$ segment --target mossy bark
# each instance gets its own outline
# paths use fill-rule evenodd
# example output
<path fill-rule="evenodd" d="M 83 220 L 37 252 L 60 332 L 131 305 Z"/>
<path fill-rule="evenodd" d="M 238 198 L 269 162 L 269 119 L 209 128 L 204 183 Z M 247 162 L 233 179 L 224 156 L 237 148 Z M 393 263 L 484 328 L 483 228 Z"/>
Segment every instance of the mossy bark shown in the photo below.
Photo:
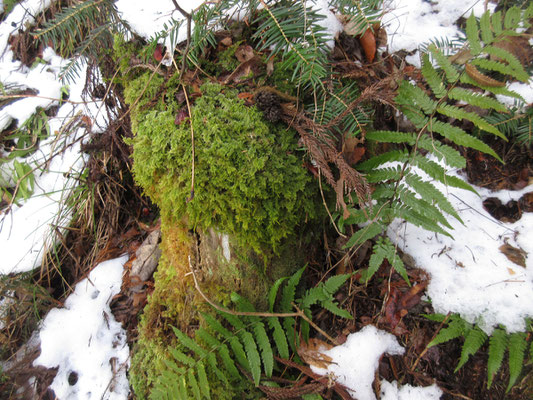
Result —
<path fill-rule="evenodd" d="M 130 373 L 132 385 L 138 397 L 143 398 L 148 395 L 153 377 L 164 369 L 169 346 L 179 347 L 172 330 L 172 325 L 192 336 L 201 322 L 200 312 L 215 313 L 195 288 L 191 268 L 195 269 L 203 293 L 221 306 L 231 308 L 230 294 L 234 291 L 251 301 L 258 310 L 267 310 L 267 290 L 277 278 L 290 275 L 305 262 L 308 226 L 320 220 L 322 206 L 316 185 L 303 167 L 294 131 L 266 122 L 256 108 L 245 106 L 235 92 L 212 84 L 201 87 L 202 97 L 196 100 L 190 119 L 176 123 L 176 115 L 182 106 L 176 103 L 175 86 L 158 78 L 151 80 L 147 72 L 128 82 L 125 92 L 132 109 L 134 174 L 137 181 L 160 208 L 162 220 L 162 258 L 154 276 L 155 286 L 141 319 L 138 342 L 134 352 Z M 195 159 L 194 182 L 194 199 L 190 199 L 192 173 L 193 135 Z"/>

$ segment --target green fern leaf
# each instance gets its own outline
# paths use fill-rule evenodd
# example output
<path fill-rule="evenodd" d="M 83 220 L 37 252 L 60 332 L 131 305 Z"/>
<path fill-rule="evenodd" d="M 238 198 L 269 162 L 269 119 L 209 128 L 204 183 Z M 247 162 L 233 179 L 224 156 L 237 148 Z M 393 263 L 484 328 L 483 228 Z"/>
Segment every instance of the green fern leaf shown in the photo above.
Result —
<path fill-rule="evenodd" d="M 200 389 L 197 382 L 196 377 L 192 369 L 188 369 L 188 383 L 191 389 L 195 399 L 200 400 L 201 400 L 201 396 Z"/>
<path fill-rule="evenodd" d="M 185 375 L 184 375 L 180 377 L 179 382 L 179 396 L 184 400 L 189 398 L 187 388 L 187 383 L 185 379 Z"/>
<path fill-rule="evenodd" d="M 222 326 L 220 322 L 213 317 L 207 314 L 202 314 L 209 327 L 219 333 L 224 339 L 228 341 L 238 363 L 247 369 L 249 369 L 244 349 L 238 338 L 231 332 Z M 230 369 L 226 365 L 226 368 Z M 222 357 L 222 351 L 221 354 Z"/>
<path fill-rule="evenodd" d="M 373 170 L 379 166 L 388 162 L 403 162 L 407 161 L 409 153 L 405 150 L 393 150 L 388 152 L 380 154 L 369 159 L 357 165 L 357 169 L 364 172 Z"/>
<path fill-rule="evenodd" d="M 426 347 L 432 347 L 439 344 L 452 340 L 464 335 L 464 334 L 467 329 L 467 323 L 461 318 L 455 314 L 450 317 L 447 327 L 441 330 L 438 334 Z"/>
<path fill-rule="evenodd" d="M 169 351 L 174 358 L 181 363 L 190 367 L 194 367 L 196 363 L 194 359 L 186 355 L 182 352 L 174 348 L 169 348 Z"/>
<path fill-rule="evenodd" d="M 506 29 L 513 30 L 513 31 L 519 27 L 521 22 L 522 18 L 521 16 L 522 12 L 519 7 L 514 6 L 510 8 L 509 8 L 505 14 L 504 21 L 504 25 Z"/>
<path fill-rule="evenodd" d="M 487 340 L 487 336 L 484 331 L 476 326 L 470 330 L 466 336 L 462 349 L 460 360 L 454 372 L 457 372 L 468 360 L 470 356 L 476 353 L 479 349 L 485 342 Z"/>
<path fill-rule="evenodd" d="M 501 11 L 497 11 L 492 14 L 491 19 L 491 24 L 495 35 L 497 36 L 501 35 L 503 31 L 503 27 L 502 23 L 503 23 L 502 15 Z"/>
<path fill-rule="evenodd" d="M 274 365 L 274 357 L 272 348 L 266 331 L 263 323 L 259 322 L 254 325 L 254 332 L 258 347 L 261 351 L 261 356 L 263 363 L 265 374 L 267 377 L 271 377 Z"/>
<path fill-rule="evenodd" d="M 307 266 L 304 266 L 289 278 L 287 285 L 283 288 L 281 302 L 280 301 L 281 312 L 291 312 L 293 308 L 292 303 L 295 299 L 296 288 L 299 282 L 303 272 Z M 284 318 L 283 323 L 289 344 L 292 350 L 296 353 L 296 344 L 295 321 L 293 318 Z"/>
<path fill-rule="evenodd" d="M 431 99 L 422 89 L 417 86 L 412 84 L 405 80 L 400 83 L 398 94 L 395 99 L 398 104 L 407 105 L 412 105 L 420 108 L 428 115 L 432 113 L 437 107 L 437 102 Z"/>
<path fill-rule="evenodd" d="M 509 383 L 506 392 L 508 392 L 513 387 L 521 372 L 522 371 L 525 354 L 527 347 L 527 342 L 526 338 L 527 336 L 525 332 L 516 332 L 509 335 Z"/>
<path fill-rule="evenodd" d="M 202 340 L 210 346 L 211 346 L 211 351 L 217 352 L 222 360 L 227 371 L 235 378 L 240 378 L 240 375 L 230 355 L 229 350 L 226 344 L 221 342 L 206 331 L 202 328 L 196 331 L 196 336 Z M 212 353 L 208 356 L 208 362 L 219 378 L 223 381 L 227 383 L 227 379 L 225 374 L 221 373 L 216 366 L 216 357 L 214 362 L 211 361 L 210 357 Z"/>
<path fill-rule="evenodd" d="M 366 176 L 367 181 L 370 183 L 374 183 L 386 181 L 398 181 L 401 177 L 401 166 L 397 165 L 399 166 L 394 167 L 390 167 L 371 170 Z"/>
<path fill-rule="evenodd" d="M 343 309 L 339 308 L 339 307 L 335 302 L 331 300 L 328 300 L 321 303 L 321 306 L 332 313 L 342 318 L 349 319 L 353 319 L 353 316 L 347 311 Z"/>
<path fill-rule="evenodd" d="M 455 218 L 462 223 L 463 222 L 457 213 L 452 205 L 442 193 L 432 183 L 425 181 L 418 175 L 409 173 L 405 177 L 406 183 L 419 193 L 423 199 L 433 202 L 439 206 L 441 210 L 451 215 Z"/>
<path fill-rule="evenodd" d="M 505 136 L 496 128 L 483 119 L 477 114 L 472 112 L 468 112 L 455 106 L 443 104 L 437 108 L 437 112 L 450 117 L 461 120 L 465 119 L 470 121 L 476 126 L 480 129 L 493 134 L 505 140 L 507 140 Z"/>
<path fill-rule="evenodd" d="M 442 234 L 451 238 L 454 238 L 447 231 L 442 228 L 434 221 L 419 213 L 413 209 L 409 207 L 398 207 L 398 205 L 394 205 L 392 208 L 395 212 L 395 217 L 401 218 L 414 225 L 422 228 L 426 230 Z"/>
<path fill-rule="evenodd" d="M 480 107 L 486 109 L 493 109 L 497 111 L 503 112 L 507 112 L 507 107 L 495 99 L 484 95 L 475 93 L 469 90 L 457 87 L 453 87 L 448 93 L 448 98 L 459 101 L 463 101 L 474 106 Z"/>
<path fill-rule="evenodd" d="M 304 266 L 291 276 L 288 281 L 282 292 L 282 297 L 280 305 L 282 312 L 291 312 L 292 308 L 292 303 L 295 299 L 296 288 L 298 285 L 301 277 L 303 273 L 307 266 Z"/>
<path fill-rule="evenodd" d="M 491 387 L 495 374 L 497 373 L 501 366 L 506 348 L 508 343 L 508 338 L 507 334 L 504 329 L 497 328 L 493 332 L 489 340 L 489 355 L 487 365 L 487 371 L 488 377 L 487 388 Z"/>
<path fill-rule="evenodd" d="M 261 361 L 257 346 L 252 334 L 250 332 L 243 330 L 239 334 L 244 345 L 247 357 L 249 367 L 255 386 L 259 385 L 261 373 Z"/>
<path fill-rule="evenodd" d="M 478 24 L 474 15 L 472 11 L 470 16 L 466 22 L 466 35 L 471 52 L 473 56 L 480 54 L 482 49 L 481 43 L 479 37 L 479 31 Z"/>
<path fill-rule="evenodd" d="M 449 83 L 454 83 L 458 80 L 460 75 L 455 67 L 453 66 L 448 57 L 446 57 L 436 45 L 433 44 L 428 47 L 428 49 L 431 53 L 433 57 L 437 62 L 438 65 L 442 68 L 445 73 L 447 79 Z"/>
<path fill-rule="evenodd" d="M 308 309 L 313 305 L 320 302 L 327 300 L 331 295 L 325 291 L 322 284 L 318 286 L 307 290 L 305 294 L 301 300 L 302 307 Z"/>
<path fill-rule="evenodd" d="M 374 275 L 382 264 L 385 258 L 387 259 L 395 271 L 399 273 L 410 286 L 410 284 L 405 267 L 398 255 L 395 247 L 388 238 L 379 237 L 378 239 L 373 247 L 373 251 L 369 261 L 369 267 L 365 279 L 365 285 L 370 278 Z"/>
<path fill-rule="evenodd" d="M 184 333 L 182 332 L 178 329 L 174 327 L 172 327 L 174 333 L 182 345 L 186 346 L 188 348 L 199 356 L 204 357 L 207 355 L 207 351 L 200 346 L 192 339 Z"/>
<path fill-rule="evenodd" d="M 430 87 L 436 97 L 440 99 L 446 95 L 446 87 L 443 82 L 441 77 L 432 65 L 428 54 L 426 53 L 422 55 L 422 66 L 421 71 L 426 81 Z"/>
<path fill-rule="evenodd" d="M 272 336 L 278 350 L 278 352 L 281 358 L 288 359 L 289 357 L 289 350 L 286 336 L 284 331 L 280 323 L 278 318 L 274 317 L 271 317 L 267 319 L 269 325 L 272 330 Z"/>
<path fill-rule="evenodd" d="M 485 45 L 491 44 L 493 42 L 494 38 L 492 31 L 491 24 L 491 14 L 489 10 L 487 10 L 482 16 L 480 19 L 481 37 Z"/>
<path fill-rule="evenodd" d="M 433 314 L 422 314 L 425 318 L 431 321 L 441 323 L 447 318 L 447 316 L 443 314 L 437 313 Z"/>
<path fill-rule="evenodd" d="M 274 309 L 275 302 L 279 288 L 288 277 L 284 277 L 277 279 L 273 286 L 270 288 L 268 296 L 269 310 L 271 313 L 275 310 Z"/>
<path fill-rule="evenodd" d="M 176 363 L 170 360 L 168 360 L 164 359 L 163 361 L 166 366 L 170 369 L 171 369 L 178 374 L 184 374 L 186 371 L 186 369 L 181 367 L 178 367 Z"/>
<path fill-rule="evenodd" d="M 198 374 L 198 379 L 201 392 L 203 396 L 204 397 L 209 400 L 211 399 L 210 394 L 210 388 L 206 372 L 203 363 L 199 363 L 197 368 Z"/>
<path fill-rule="evenodd" d="M 489 86 L 481 84 L 475 80 L 471 78 L 468 74 L 463 74 L 459 77 L 462 84 L 471 85 L 492 93 L 496 95 L 502 95 L 510 97 L 515 98 L 523 102 L 526 102 L 521 95 L 515 92 L 504 87 Z"/>
<path fill-rule="evenodd" d="M 491 155 L 500 161 L 503 162 L 500 157 L 496 154 L 492 148 L 480 140 L 468 134 L 462 129 L 443 122 L 434 120 L 432 124 L 432 129 L 446 138 L 457 144 L 457 145 L 469 147 L 474 149 Z"/>
<path fill-rule="evenodd" d="M 458 177 L 446 175 L 446 172 L 444 168 L 435 162 L 430 160 L 423 156 L 417 154 L 413 159 L 413 163 L 426 173 L 432 178 L 448 186 L 460 188 L 470 191 L 477 194 L 477 192 L 467 183 Z"/>
<path fill-rule="evenodd" d="M 471 61 L 471 64 L 478 66 L 484 69 L 497 72 L 503 74 L 509 75 L 518 80 L 522 80 L 523 76 L 520 71 L 517 72 L 507 65 L 495 60 L 488 59 L 484 59 L 480 58 L 481 59 L 475 59 Z"/>
<path fill-rule="evenodd" d="M 338 274 L 340 275 L 335 275 L 331 277 L 325 282 L 324 283 L 324 287 L 327 292 L 328 293 L 334 295 L 340 288 L 352 275 L 353 274 Z"/>
<path fill-rule="evenodd" d="M 399 197 L 401 201 L 419 214 L 444 226 L 452 230 L 452 228 L 440 210 L 428 202 L 423 199 L 417 198 L 413 192 L 409 188 L 402 184 L 400 184 L 398 190 Z"/>
<path fill-rule="evenodd" d="M 499 59 L 505 60 L 510 68 L 505 68 L 505 65 L 500 63 L 504 67 L 504 71 L 498 71 L 510 75 L 523 82 L 528 82 L 529 78 L 529 74 L 525 71 L 522 65 L 518 59 L 512 54 L 508 51 L 502 48 L 493 46 L 487 46 L 484 48 L 484 52 Z M 493 65 L 490 63 L 484 63 L 487 65 Z"/>
<path fill-rule="evenodd" d="M 351 237 L 348 241 L 343 248 L 350 248 L 359 245 L 367 240 L 369 240 L 382 233 L 384 229 L 384 227 L 379 221 L 375 221 L 366 226 L 362 228 L 351 236 Z"/>
<path fill-rule="evenodd" d="M 452 167 L 460 168 L 464 168 L 466 166 L 466 162 L 465 158 L 461 156 L 459 152 L 450 146 L 443 144 L 436 140 L 430 137 L 426 136 L 419 137 L 418 146 L 420 148 L 428 151 L 432 154 L 436 156 L 438 160 L 444 160 L 446 164 Z"/>
<path fill-rule="evenodd" d="M 403 143 L 414 144 L 416 139 L 413 133 L 400 132 L 394 131 L 369 131 L 366 135 L 366 139 L 368 140 L 385 143 Z"/>

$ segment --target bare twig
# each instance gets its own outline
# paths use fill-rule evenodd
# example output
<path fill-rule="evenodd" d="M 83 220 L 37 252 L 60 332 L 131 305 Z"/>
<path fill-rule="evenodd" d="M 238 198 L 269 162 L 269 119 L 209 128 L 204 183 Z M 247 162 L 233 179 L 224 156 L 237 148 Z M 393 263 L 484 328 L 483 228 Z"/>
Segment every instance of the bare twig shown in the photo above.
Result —
<path fill-rule="evenodd" d="M 186 18 L 187 22 L 187 33 L 186 46 L 184 50 L 182 58 L 182 62 L 179 79 L 180 81 L 184 73 L 186 65 L 186 62 L 190 48 L 191 36 L 192 17 L 192 13 L 187 13 L 184 9 L 180 7 L 176 0 L 172 0 L 173 3 L 176 9 Z M 172 48 L 171 52 L 175 51 Z"/>

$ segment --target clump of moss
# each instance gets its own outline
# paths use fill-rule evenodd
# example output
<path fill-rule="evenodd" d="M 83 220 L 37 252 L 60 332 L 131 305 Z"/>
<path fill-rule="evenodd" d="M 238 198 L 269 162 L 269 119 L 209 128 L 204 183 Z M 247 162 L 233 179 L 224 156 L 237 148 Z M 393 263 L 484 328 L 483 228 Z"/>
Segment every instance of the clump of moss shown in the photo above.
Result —
<path fill-rule="evenodd" d="M 255 107 L 248 107 L 237 97 L 237 93 L 215 84 L 206 84 L 201 87 L 202 95 L 195 103 L 190 120 L 175 124 L 175 110 L 155 107 L 139 115 L 133 144 L 134 172 L 136 180 L 160 207 L 162 214 L 177 220 L 187 216 L 190 226 L 207 229 L 211 227 L 234 236 L 240 244 L 250 246 L 260 254 L 267 254 L 271 248 L 276 253 L 283 239 L 294 235 L 299 224 L 316 216 L 315 196 L 317 191 L 297 154 L 297 143 L 293 131 L 267 123 Z M 192 135 L 194 135 L 195 169 L 194 198 L 189 202 L 192 177 Z"/>

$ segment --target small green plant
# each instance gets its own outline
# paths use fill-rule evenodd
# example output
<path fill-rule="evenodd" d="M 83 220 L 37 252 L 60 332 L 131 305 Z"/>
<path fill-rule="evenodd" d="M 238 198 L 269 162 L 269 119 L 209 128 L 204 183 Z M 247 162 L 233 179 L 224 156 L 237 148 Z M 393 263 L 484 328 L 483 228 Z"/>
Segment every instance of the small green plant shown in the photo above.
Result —
<path fill-rule="evenodd" d="M 446 121 L 446 117 L 469 121 L 480 130 L 497 136 L 505 140 L 505 136 L 493 125 L 475 113 L 464 110 L 457 103 L 461 102 L 485 109 L 505 113 L 506 107 L 494 98 L 477 93 L 476 88 L 486 90 L 495 94 L 503 94 L 520 97 L 479 71 L 476 66 L 488 71 L 496 71 L 503 76 L 526 81 L 529 77 L 518 60 L 506 50 L 493 46 L 493 42 L 512 38 L 519 25 L 529 14 L 512 8 L 506 15 L 485 13 L 479 22 L 472 16 L 468 19 L 466 28 L 467 36 L 461 57 L 446 56 L 433 44 L 428 47 L 429 52 L 422 55 L 422 75 L 426 86 L 404 80 L 400 82 L 395 102 L 400 110 L 412 123 L 417 130 L 413 132 L 379 131 L 368 131 L 365 138 L 371 143 L 391 143 L 397 147 L 375 156 L 361 163 L 357 167 L 374 187 L 372 198 L 375 203 L 371 209 L 351 209 L 351 216 L 342 224 L 371 222 L 351 237 L 346 246 L 356 246 L 383 233 L 393 218 L 400 218 L 427 230 L 450 236 L 449 230 L 451 226 L 445 213 L 461 221 L 457 213 L 441 191 L 435 186 L 434 182 L 473 191 L 472 187 L 458 178 L 447 173 L 446 167 L 464 168 L 467 162 L 453 146 L 470 147 L 502 160 L 487 144 L 458 126 Z M 386 257 L 395 269 L 406 278 L 402 263 L 396 255 L 396 248 L 386 239 L 381 239 L 375 245 L 366 280 L 379 268 L 379 262 Z M 499 61 L 488 59 L 489 55 L 498 57 Z M 424 180 L 420 172 L 430 177 Z M 483 42 L 479 37 L 480 30 Z"/>
<path fill-rule="evenodd" d="M 447 324 L 446 328 L 442 329 L 434 339 L 429 343 L 427 347 L 431 347 L 457 338 L 464 337 L 464 341 L 459 362 L 455 370 L 455 373 L 466 364 L 470 356 L 474 355 L 486 342 L 489 338 L 487 369 L 488 378 L 486 387 L 490 388 L 493 382 L 495 375 L 501 368 L 506 350 L 508 351 L 509 376 L 509 382 L 507 388 L 507 392 L 514 386 L 523 368 L 526 355 L 526 351 L 529 345 L 529 355 L 527 358 L 532 359 L 533 353 L 533 342 L 528 343 L 528 334 L 525 332 L 506 333 L 505 327 L 496 327 L 489 337 L 479 326 L 468 323 L 457 314 L 453 314 L 448 317 L 442 314 L 425 315 L 425 317 L 433 321 Z M 533 332 L 533 325 L 529 324 L 528 332 Z"/>
<path fill-rule="evenodd" d="M 233 292 L 232 299 L 239 312 L 231 313 L 219 311 L 219 315 L 229 324 L 230 328 L 226 328 L 219 320 L 208 314 L 201 314 L 205 327 L 195 331 L 195 341 L 175 327 L 173 329 L 182 350 L 175 348 L 169 349 L 171 356 L 165 363 L 168 368 L 157 380 L 149 398 L 156 399 L 211 399 L 211 385 L 208 376 L 213 376 L 224 385 L 230 385 L 232 381 L 243 379 L 241 369 L 251 376 L 256 387 L 264 380 L 268 381 L 273 375 L 277 368 L 274 354 L 288 360 L 300 344 L 296 334 L 298 321 L 303 338 L 307 340 L 309 333 L 309 324 L 305 321 L 292 316 L 281 318 L 275 314 L 263 316 L 246 316 L 241 313 L 255 313 L 253 305 L 244 298 Z M 282 313 L 293 313 L 295 303 L 310 319 L 312 306 L 316 304 L 343 318 L 353 317 L 335 303 L 334 295 L 351 275 L 337 275 L 306 291 L 302 297 L 296 297 L 296 289 L 303 273 L 305 266 L 290 277 L 279 279 L 271 288 L 268 296 L 270 314 L 276 309 L 276 299 L 279 291 L 282 286 L 279 308 Z"/>
<path fill-rule="evenodd" d="M 49 136 L 49 131 L 48 118 L 44 111 L 40 110 L 34 114 L 23 124 L 12 133 L 4 138 L 4 146 L 8 143 L 13 144 L 8 148 L 9 152 L 5 157 L 0 158 L 0 168 L 2 172 L 1 179 L 6 181 L 1 183 L 0 190 L 1 197 L 10 203 L 16 203 L 22 200 L 26 200 L 30 198 L 33 192 L 35 183 L 34 170 L 31 164 L 25 162 L 25 158 L 34 153 L 38 147 L 39 141 Z"/>

